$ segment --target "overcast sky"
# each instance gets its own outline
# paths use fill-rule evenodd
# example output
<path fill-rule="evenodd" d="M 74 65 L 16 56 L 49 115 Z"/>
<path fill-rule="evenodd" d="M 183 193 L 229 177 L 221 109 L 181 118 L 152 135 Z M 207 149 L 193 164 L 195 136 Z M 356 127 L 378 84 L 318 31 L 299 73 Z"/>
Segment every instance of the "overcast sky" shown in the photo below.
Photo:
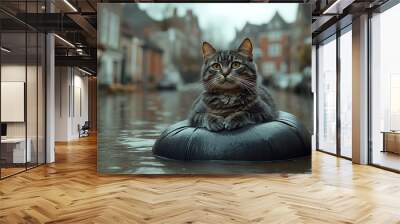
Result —
<path fill-rule="evenodd" d="M 139 6 L 141 9 L 146 10 L 151 17 L 158 20 L 162 19 L 165 15 L 166 8 L 172 10 L 175 6 L 178 10 L 178 15 L 184 15 L 187 9 L 192 9 L 199 19 L 200 26 L 204 32 L 204 38 L 208 38 L 209 35 L 217 36 L 218 41 L 226 42 L 219 45 L 225 45 L 233 39 L 235 34 L 235 29 L 242 29 L 246 22 L 250 22 L 254 24 L 261 24 L 269 21 L 277 10 L 287 22 L 291 22 L 295 21 L 298 4 L 290 3 L 211 3 L 207 4 L 201 3 L 169 3 L 165 4 L 157 3 L 140 3 Z"/>

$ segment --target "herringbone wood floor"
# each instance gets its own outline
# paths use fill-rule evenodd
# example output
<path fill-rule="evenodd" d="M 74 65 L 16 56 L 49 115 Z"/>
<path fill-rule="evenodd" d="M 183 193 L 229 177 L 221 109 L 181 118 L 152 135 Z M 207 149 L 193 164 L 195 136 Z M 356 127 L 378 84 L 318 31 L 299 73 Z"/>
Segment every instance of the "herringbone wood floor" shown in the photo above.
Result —
<path fill-rule="evenodd" d="M 174 223 L 351 223 L 400 223 L 400 175 L 368 166 L 352 165 L 350 161 L 336 158 L 332 156 L 317 152 L 313 154 L 313 174 L 281 175 L 277 174 L 261 175 L 221 176 L 103 176 L 96 174 L 96 139 L 92 137 L 80 141 L 57 145 L 57 163 L 40 167 L 7 179 L 0 181 L 0 223 Z"/>

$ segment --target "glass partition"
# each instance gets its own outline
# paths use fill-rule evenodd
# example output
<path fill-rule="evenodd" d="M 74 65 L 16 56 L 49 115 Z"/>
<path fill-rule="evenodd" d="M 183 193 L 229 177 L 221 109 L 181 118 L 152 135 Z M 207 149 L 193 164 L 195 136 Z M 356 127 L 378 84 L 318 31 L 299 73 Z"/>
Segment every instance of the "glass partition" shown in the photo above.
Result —
<path fill-rule="evenodd" d="M 0 156 L 0 177 L 1 179 L 39 165 L 45 163 L 45 62 L 46 57 L 45 46 L 45 35 L 34 28 L 17 20 L 11 16 L 0 12 L 0 45 L 1 49 L 0 66 L 0 111 L 1 133 Z M 17 4 L 11 3 L 5 4 L 1 3 L 0 5 L 15 9 L 17 13 L 39 13 L 43 11 L 44 1 L 39 1 L 29 2 L 27 6 L 25 1 L 21 1 Z"/>
<path fill-rule="evenodd" d="M 26 83 L 27 73 L 27 68 L 26 64 L 27 56 L 27 50 L 26 46 L 27 36 L 25 32 L 16 32 L 4 33 L 1 34 L 1 80 L 1 106 L 0 104 L 2 132 L 1 143 L 1 154 L 2 168 L 1 172 L 2 178 L 26 170 L 26 162 L 30 162 L 31 157 L 30 144 L 27 140 L 26 135 L 27 131 L 26 118 L 26 93 L 27 87 Z"/>

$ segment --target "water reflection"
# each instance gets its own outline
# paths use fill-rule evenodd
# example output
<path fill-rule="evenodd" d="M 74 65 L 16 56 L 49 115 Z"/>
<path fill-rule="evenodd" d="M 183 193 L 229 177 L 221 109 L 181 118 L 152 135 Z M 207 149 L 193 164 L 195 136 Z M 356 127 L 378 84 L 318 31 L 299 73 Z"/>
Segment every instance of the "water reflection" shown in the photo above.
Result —
<path fill-rule="evenodd" d="M 161 132 L 170 125 L 186 118 L 193 101 L 200 92 L 200 88 L 189 87 L 179 91 L 155 92 L 157 91 L 114 94 L 108 94 L 104 92 L 99 92 L 99 111 L 98 158 L 98 171 L 102 173 L 145 174 L 161 174 L 188 173 L 192 174 L 243 173 L 288 172 L 294 173 L 310 171 L 310 158 L 304 158 L 291 161 L 269 162 L 223 162 L 219 161 L 197 162 L 185 162 L 161 159 L 152 155 L 151 148 Z M 292 93 L 276 91 L 271 91 L 277 102 L 279 109 L 293 113 L 301 119 L 310 131 L 312 126 L 312 102 L 310 98 L 296 95 Z"/>

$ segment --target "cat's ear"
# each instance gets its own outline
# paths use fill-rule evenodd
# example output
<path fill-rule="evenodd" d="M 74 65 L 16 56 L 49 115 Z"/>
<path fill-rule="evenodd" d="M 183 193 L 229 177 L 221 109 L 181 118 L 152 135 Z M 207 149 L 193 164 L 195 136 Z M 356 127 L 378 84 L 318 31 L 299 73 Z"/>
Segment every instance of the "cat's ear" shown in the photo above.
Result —
<path fill-rule="evenodd" d="M 203 58 L 205 59 L 216 52 L 215 48 L 209 43 L 207 42 L 203 42 L 202 44 L 202 48 Z"/>
<path fill-rule="evenodd" d="M 252 57 L 252 54 L 253 48 L 251 40 L 249 38 L 245 38 L 240 45 L 238 49 L 239 52 L 244 54 L 249 57 Z"/>

